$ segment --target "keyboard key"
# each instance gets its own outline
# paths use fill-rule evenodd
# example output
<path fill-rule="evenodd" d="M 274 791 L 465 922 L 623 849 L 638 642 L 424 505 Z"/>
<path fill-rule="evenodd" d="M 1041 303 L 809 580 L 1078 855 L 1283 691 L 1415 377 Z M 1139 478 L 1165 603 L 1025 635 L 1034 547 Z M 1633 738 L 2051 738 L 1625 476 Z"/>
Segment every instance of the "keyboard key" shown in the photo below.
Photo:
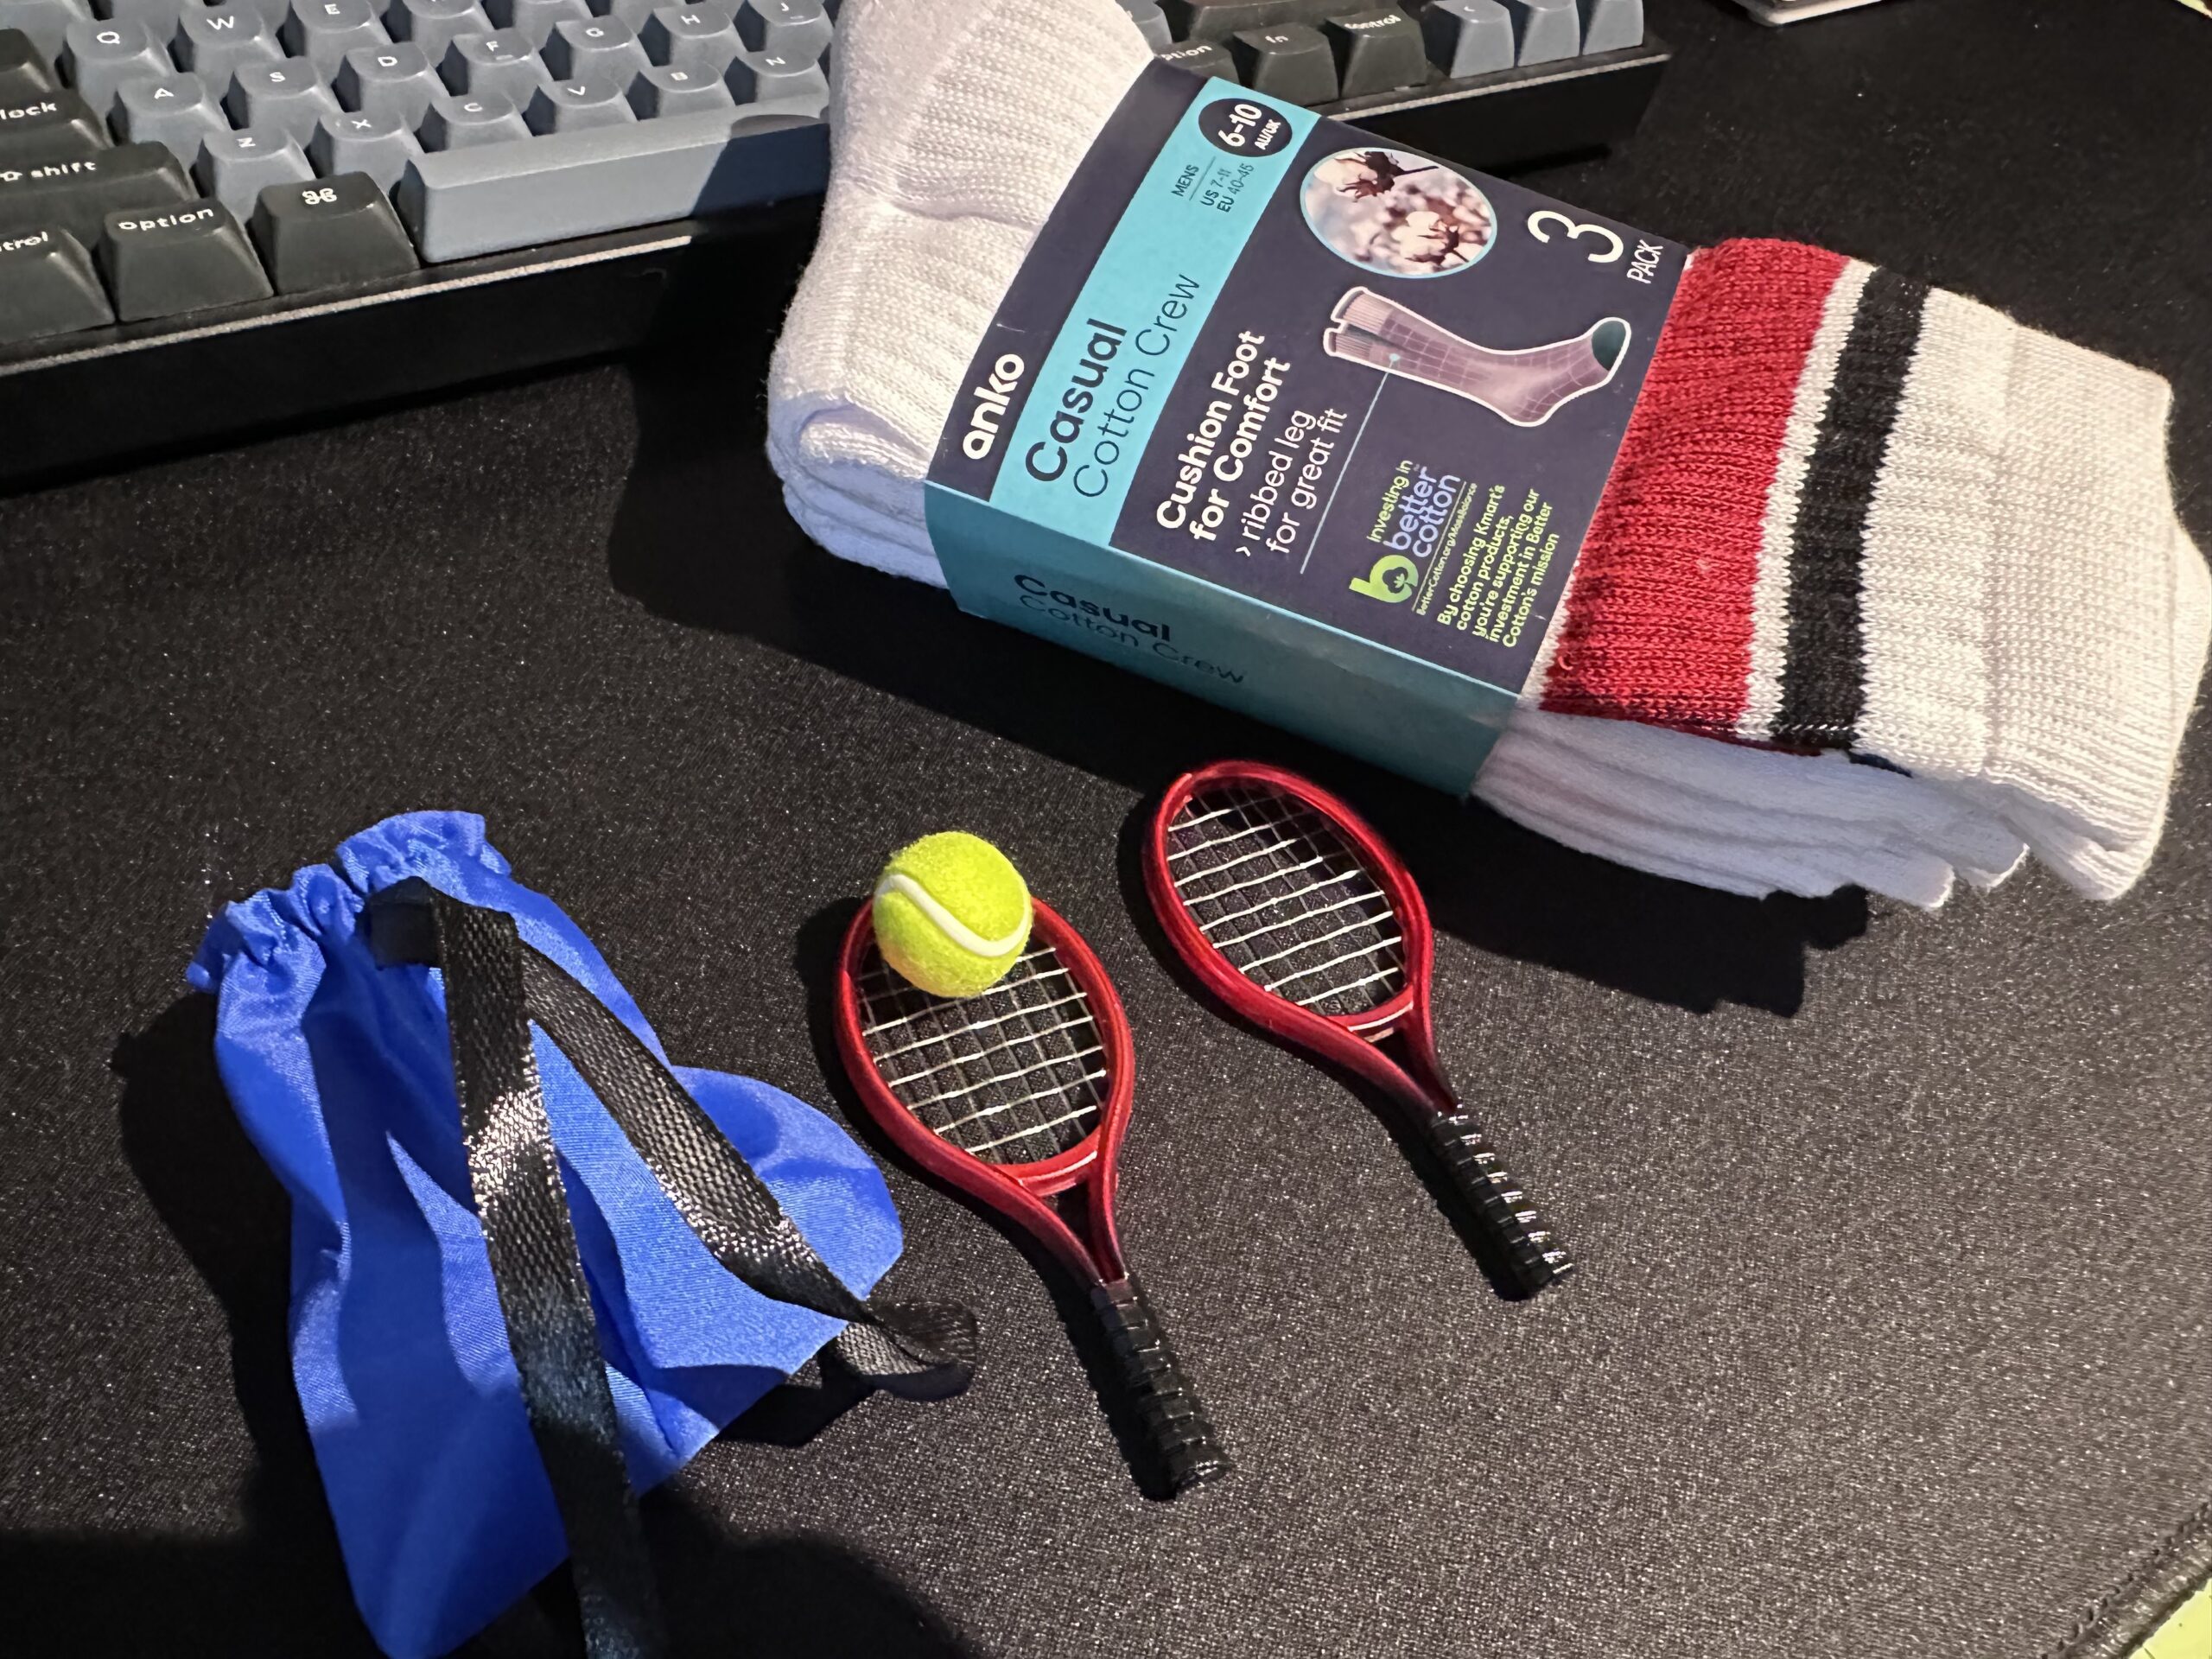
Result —
<path fill-rule="evenodd" d="M 531 137 L 530 130 L 512 101 L 498 92 L 468 95 L 442 94 L 434 99 L 416 133 L 425 153 L 496 144 Z"/>
<path fill-rule="evenodd" d="M 162 143 L 188 168 L 198 156 L 203 140 L 214 134 L 228 134 L 231 129 L 213 96 L 196 75 L 170 74 L 161 78 L 129 82 L 120 88 L 113 120 L 118 134 L 128 143 Z"/>
<path fill-rule="evenodd" d="M 1179 39 L 1224 41 L 1240 32 L 1288 23 L 1319 24 L 1331 11 L 1346 10 L 1342 0 L 1160 0 Z"/>
<path fill-rule="evenodd" d="M 652 63 L 634 29 L 620 19 L 612 16 L 586 20 L 563 20 L 541 52 L 545 65 L 556 80 L 578 81 L 592 77 L 603 78 L 614 88 L 625 87 Z"/>
<path fill-rule="evenodd" d="M 263 192 L 251 216 L 251 233 L 279 293 L 291 294 L 405 275 L 420 268 L 415 251 L 384 192 L 375 181 L 359 174 L 344 174 L 315 181 L 273 185 Z"/>
<path fill-rule="evenodd" d="M 133 208 L 160 209 L 193 200 L 195 193 L 173 154 L 159 144 L 125 144 L 86 156 L 0 172 L 0 238 L 44 226 L 60 227 L 89 249 L 99 240 L 106 215 L 114 211 Z"/>
<path fill-rule="evenodd" d="M 47 64 L 59 60 L 64 50 L 67 28 L 71 22 L 92 20 L 92 10 L 85 0 L 0 0 L 0 31 L 20 33 L 30 41 L 35 55 Z"/>
<path fill-rule="evenodd" d="M 99 0 L 93 9 L 102 16 L 112 21 L 133 21 L 143 23 L 149 35 L 158 41 L 166 41 L 175 35 L 186 7 L 186 0 Z M 195 7 L 199 0 L 190 0 Z"/>
<path fill-rule="evenodd" d="M 315 171 L 292 134 L 274 127 L 212 135 L 205 140 L 192 172 L 202 194 L 221 201 L 242 222 L 250 219 L 261 193 L 270 186 L 312 179 Z"/>
<path fill-rule="evenodd" d="M 1206 41 L 1185 43 L 1154 54 L 1161 60 L 1200 76 L 1218 78 L 1234 83 L 1238 73 L 1233 56 L 1225 46 L 1217 41 Z"/>
<path fill-rule="evenodd" d="M 347 53 L 334 80 L 333 90 L 341 105 L 349 111 L 391 116 L 410 130 L 418 125 L 433 96 L 447 90 L 418 41 L 408 41 L 376 48 L 356 48 Z"/>
<path fill-rule="evenodd" d="M 1586 55 L 1637 47 L 1642 43 L 1644 29 L 1643 0 L 1580 0 L 1581 52 Z"/>
<path fill-rule="evenodd" d="M 0 346 L 103 325 L 113 321 L 115 315 L 87 255 L 74 238 L 58 227 L 44 226 L 0 238 Z"/>
<path fill-rule="evenodd" d="M 594 75 L 577 79 L 560 81 L 538 90 L 524 112 L 525 124 L 539 135 L 636 122 L 638 116 L 615 81 L 604 76 Z"/>
<path fill-rule="evenodd" d="M 338 112 L 338 103 L 310 60 L 290 58 L 271 64 L 249 64 L 237 71 L 225 104 L 233 125 L 240 129 L 277 127 L 289 133 L 295 141 L 305 143 L 322 115 Z"/>
<path fill-rule="evenodd" d="M 412 41 L 432 64 L 441 61 L 453 41 L 465 35 L 490 34 L 495 26 L 478 0 L 395 0 L 385 14 L 386 29 L 395 41 Z"/>
<path fill-rule="evenodd" d="M 107 214 L 95 257 L 122 321 L 142 321 L 270 297 L 271 288 L 235 216 L 219 202 L 201 200 L 157 211 L 128 210 Z"/>
<path fill-rule="evenodd" d="M 119 88 L 127 80 L 160 77 L 174 73 L 175 65 L 141 21 L 125 20 L 94 22 L 81 21 L 71 23 L 66 32 L 62 64 L 65 74 L 89 106 L 104 117 L 111 113 Z"/>
<path fill-rule="evenodd" d="M 404 122 L 391 113 L 364 111 L 323 118 L 308 144 L 308 155 L 316 175 L 359 174 L 369 177 L 388 194 L 395 188 L 410 162 L 423 152 L 414 134 L 415 120 Z"/>
<path fill-rule="evenodd" d="M 369 0 L 293 0 L 291 10 L 279 36 L 292 56 L 308 59 L 325 77 L 335 73 L 347 51 L 359 47 L 389 44 L 390 38 Z"/>
<path fill-rule="evenodd" d="M 61 83 L 52 68 L 48 55 L 24 32 L 16 28 L 0 28 L 0 107 L 11 107 L 35 101 L 44 95 L 61 91 Z"/>
<path fill-rule="evenodd" d="M 248 3 L 189 9 L 183 13 L 171 41 L 170 53 L 181 67 L 199 76 L 210 87 L 224 88 L 238 68 L 248 63 L 278 61 L 285 55 L 274 33 L 257 6 Z"/>
<path fill-rule="evenodd" d="M 718 79 L 742 48 L 731 17 L 715 7 L 657 6 L 639 34 L 652 62 L 698 72 Z"/>
<path fill-rule="evenodd" d="M 819 175 L 827 161 L 827 129 L 822 122 L 775 111 L 736 114 L 721 109 L 537 137 L 524 144 L 493 144 L 424 155 L 400 181 L 396 203 L 426 264 L 776 200 L 779 181 Z"/>
<path fill-rule="evenodd" d="M 24 101 L 10 100 L 0 104 L 0 168 L 13 168 L 88 154 L 109 146 L 107 128 L 73 91 L 45 92 Z"/>
<path fill-rule="evenodd" d="M 1421 28 L 1408 15 L 1393 7 L 1379 7 L 1338 15 L 1324 23 L 1322 32 L 1334 53 L 1342 98 L 1353 99 L 1425 84 L 1429 70 Z"/>
<path fill-rule="evenodd" d="M 1122 8 L 1129 16 L 1141 35 L 1156 54 L 1171 48 L 1176 42 L 1167 17 L 1156 0 L 1120 0 Z"/>
<path fill-rule="evenodd" d="M 1250 89 L 1298 104 L 1311 105 L 1330 101 L 1338 96 L 1336 62 L 1329 44 L 1317 29 L 1302 23 L 1243 31 L 1231 37 L 1230 45 L 1243 84 Z"/>
<path fill-rule="evenodd" d="M 738 105 L 773 104 L 805 108 L 810 113 L 817 113 L 827 103 L 829 93 L 827 79 L 817 61 L 789 59 L 779 54 L 746 52 L 733 60 L 725 71 L 725 80 Z"/>
<path fill-rule="evenodd" d="M 719 73 L 700 68 L 684 68 L 673 65 L 652 66 L 635 79 L 628 89 L 628 99 L 641 121 L 678 116 L 735 111 L 735 100 Z"/>
<path fill-rule="evenodd" d="M 745 0 L 734 16 L 735 28 L 747 50 L 759 54 L 779 56 L 798 62 L 813 63 L 830 47 L 834 33 L 832 23 L 819 0 Z"/>
<path fill-rule="evenodd" d="M 1459 79 L 1501 72 L 1513 67 L 1516 49 L 1513 21 L 1498 0 L 1430 0 L 1421 16 L 1426 48 L 1431 62 L 1447 78 Z"/>
<path fill-rule="evenodd" d="M 655 0 L 611 0 L 611 3 L 601 4 L 601 0 L 591 0 L 594 14 L 610 16 L 629 24 L 635 30 L 641 30 L 654 7 Z"/>
<path fill-rule="evenodd" d="M 1512 21 L 1516 42 L 1516 63 L 1522 67 L 1573 58 L 1580 50 L 1580 19 L 1576 0 L 1501 0 Z"/>
<path fill-rule="evenodd" d="M 483 0 L 484 9 L 495 27 L 517 30 L 536 48 L 543 47 L 559 21 L 567 18 L 588 18 L 594 14 L 584 0 Z"/>
<path fill-rule="evenodd" d="M 440 67 L 446 86 L 454 93 L 473 96 L 491 93 L 501 94 L 519 111 L 534 92 L 552 78 L 528 39 L 518 30 L 499 29 L 488 35 L 465 36 L 452 42 Z"/>

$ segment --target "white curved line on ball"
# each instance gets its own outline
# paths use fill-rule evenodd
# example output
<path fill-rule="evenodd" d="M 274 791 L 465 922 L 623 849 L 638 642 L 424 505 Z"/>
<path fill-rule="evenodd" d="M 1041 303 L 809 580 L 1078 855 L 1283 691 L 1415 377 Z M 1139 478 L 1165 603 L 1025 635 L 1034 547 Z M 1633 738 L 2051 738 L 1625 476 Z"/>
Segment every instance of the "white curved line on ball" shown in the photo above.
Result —
<path fill-rule="evenodd" d="M 905 873 L 888 873 L 880 880 L 873 896 L 879 899 L 891 893 L 899 893 L 916 904 L 936 926 L 963 950 L 986 958 L 995 958 L 1017 950 L 1026 936 L 1028 924 L 1027 915 L 1015 928 L 996 940 L 981 936 L 943 906 L 926 888 Z M 1028 898 L 1025 890 L 1024 901 L 1026 909 Z"/>

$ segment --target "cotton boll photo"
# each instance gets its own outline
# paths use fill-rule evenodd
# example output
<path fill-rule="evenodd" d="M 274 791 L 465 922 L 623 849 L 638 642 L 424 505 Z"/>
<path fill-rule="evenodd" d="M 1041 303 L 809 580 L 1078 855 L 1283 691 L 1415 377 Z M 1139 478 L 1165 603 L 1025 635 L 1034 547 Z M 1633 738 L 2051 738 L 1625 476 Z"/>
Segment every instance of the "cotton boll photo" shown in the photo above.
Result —
<path fill-rule="evenodd" d="M 1447 167 L 1408 152 L 1379 148 L 1339 151 L 1317 163 L 1308 174 L 1300 198 L 1307 224 L 1319 239 L 1345 260 L 1370 270 L 1398 276 L 1432 277 L 1465 270 L 1480 259 L 1494 240 L 1496 216 L 1487 198 L 1471 181 Z"/>

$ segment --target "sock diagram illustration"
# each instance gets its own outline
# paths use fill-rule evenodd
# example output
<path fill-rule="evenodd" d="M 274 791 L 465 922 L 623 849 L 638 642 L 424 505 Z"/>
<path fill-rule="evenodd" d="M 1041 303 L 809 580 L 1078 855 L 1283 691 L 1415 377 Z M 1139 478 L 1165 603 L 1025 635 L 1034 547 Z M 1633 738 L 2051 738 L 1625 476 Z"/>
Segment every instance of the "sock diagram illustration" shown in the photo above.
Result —
<path fill-rule="evenodd" d="M 1322 344 L 1330 355 L 1415 380 L 1479 404 L 1509 423 L 1524 428 L 1543 424 L 1567 402 L 1611 383 L 1631 338 L 1629 323 L 1606 316 L 1572 339 L 1529 348 L 1503 351 L 1468 340 L 1403 305 L 1360 285 L 1344 293 L 1334 308 Z"/>

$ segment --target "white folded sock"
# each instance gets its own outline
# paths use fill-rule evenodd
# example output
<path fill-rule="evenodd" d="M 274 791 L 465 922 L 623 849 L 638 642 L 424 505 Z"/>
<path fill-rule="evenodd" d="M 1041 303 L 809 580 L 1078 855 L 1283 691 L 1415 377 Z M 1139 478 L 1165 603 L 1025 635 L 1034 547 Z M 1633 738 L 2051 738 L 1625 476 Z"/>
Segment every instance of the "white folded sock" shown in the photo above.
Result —
<path fill-rule="evenodd" d="M 1559 628 L 1474 791 L 1509 817 L 1563 842 L 1646 869 L 1733 891 L 1818 893 L 1853 883 L 1923 905 L 1942 902 L 1955 869 L 1981 886 L 2003 879 L 2028 846 L 2085 893 L 2111 898 L 2133 881 L 2156 844 L 2172 762 L 2212 627 L 2204 567 L 2174 521 L 2162 469 L 2163 384 L 1946 296 L 1931 296 L 1892 442 L 1904 459 L 1886 469 L 1866 533 L 1864 625 L 1874 636 L 1858 691 L 1888 760 L 1907 753 L 1923 775 L 1692 734 L 1683 704 L 1591 706 L 1589 662 L 1610 671 L 1609 637 L 1586 626 L 1623 588 L 1619 559 L 1570 590 L 1574 673 L 1554 673 Z M 769 451 L 800 525 L 832 552 L 906 577 L 943 583 L 925 524 L 923 479 L 978 339 L 1085 147 L 1151 54 L 1113 0 L 852 0 L 844 11 L 830 112 L 836 162 L 817 250 L 772 368 Z M 2085 487 L 2135 556 L 2114 561 L 2113 626 L 2054 695 L 2051 635 L 2080 573 L 2048 537 L 2056 504 L 2016 485 L 2045 476 Z M 1738 245 L 1725 259 L 1757 285 L 1809 259 L 1857 305 L 1867 269 L 1787 245 Z M 2031 422 L 2006 402 L 2069 400 L 2066 422 Z M 1992 340 L 2011 354 L 2012 374 L 1980 365 L 1968 347 Z M 1760 606 L 1787 606 L 1787 577 L 1759 573 Z M 2054 449 L 2088 444 L 2084 479 L 2055 466 Z M 1944 513 L 1968 474 L 1991 499 Z M 1786 739 L 1770 685 L 1762 736 Z M 1803 493 L 1807 465 L 1783 454 L 1782 478 Z M 1804 368 L 1799 400 L 1842 348 Z M 2123 658 L 2139 671 L 2099 689 Z"/>

